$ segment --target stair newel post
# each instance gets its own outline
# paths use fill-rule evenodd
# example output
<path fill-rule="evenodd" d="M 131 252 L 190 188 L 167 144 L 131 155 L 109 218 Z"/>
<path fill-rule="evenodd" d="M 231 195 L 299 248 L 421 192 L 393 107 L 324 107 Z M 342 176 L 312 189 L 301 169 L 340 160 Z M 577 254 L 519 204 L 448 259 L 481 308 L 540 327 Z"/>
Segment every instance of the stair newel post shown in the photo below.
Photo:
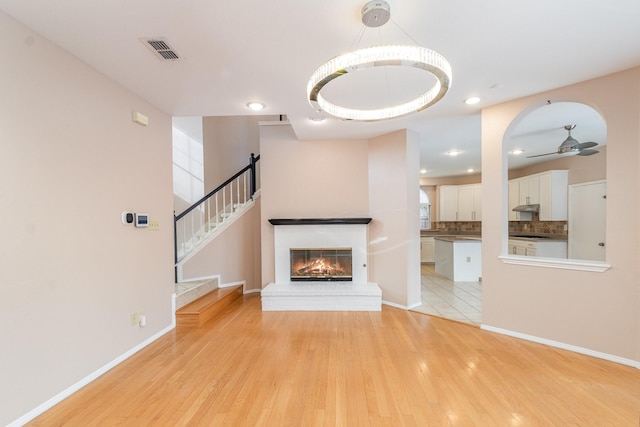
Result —
<path fill-rule="evenodd" d="M 173 214 L 174 218 L 174 279 L 175 283 L 178 283 L 178 272 L 177 268 L 178 260 L 178 251 L 177 230 L 177 217 L 174 210 Z"/>
<path fill-rule="evenodd" d="M 253 152 L 252 154 L 251 152 L 249 161 L 250 171 L 250 197 L 253 201 L 253 197 L 256 191 L 256 162 L 255 157 Z"/>

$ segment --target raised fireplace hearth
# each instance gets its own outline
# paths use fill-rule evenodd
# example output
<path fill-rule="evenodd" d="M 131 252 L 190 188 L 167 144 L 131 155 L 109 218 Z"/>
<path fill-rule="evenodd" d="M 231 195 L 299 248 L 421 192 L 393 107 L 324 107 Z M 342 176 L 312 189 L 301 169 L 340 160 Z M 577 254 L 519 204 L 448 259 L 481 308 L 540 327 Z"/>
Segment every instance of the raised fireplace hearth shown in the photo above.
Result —
<path fill-rule="evenodd" d="M 274 228 L 275 281 L 261 290 L 263 311 L 300 310 L 381 311 L 381 291 L 378 285 L 368 281 L 367 226 L 371 218 L 324 218 L 322 219 L 269 219 Z"/>

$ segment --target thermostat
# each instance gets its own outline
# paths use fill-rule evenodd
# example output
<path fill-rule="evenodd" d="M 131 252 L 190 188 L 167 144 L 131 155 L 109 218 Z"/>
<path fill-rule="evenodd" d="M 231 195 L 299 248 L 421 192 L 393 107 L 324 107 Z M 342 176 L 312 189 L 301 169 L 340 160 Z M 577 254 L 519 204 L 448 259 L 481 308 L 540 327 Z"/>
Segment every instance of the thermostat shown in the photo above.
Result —
<path fill-rule="evenodd" d="M 149 225 L 149 218 L 148 214 L 144 213 L 135 213 L 134 215 L 135 219 L 134 223 L 135 227 L 148 227 Z"/>
<path fill-rule="evenodd" d="M 132 224 L 134 221 L 134 214 L 126 211 L 122 213 L 122 223 L 126 225 L 128 224 Z"/>

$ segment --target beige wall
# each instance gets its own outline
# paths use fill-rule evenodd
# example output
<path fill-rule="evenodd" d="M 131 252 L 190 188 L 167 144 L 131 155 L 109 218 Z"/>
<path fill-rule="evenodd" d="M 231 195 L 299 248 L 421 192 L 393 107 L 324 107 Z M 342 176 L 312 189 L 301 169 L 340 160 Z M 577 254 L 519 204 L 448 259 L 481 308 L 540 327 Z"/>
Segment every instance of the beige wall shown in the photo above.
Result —
<path fill-rule="evenodd" d="M 220 283 L 224 284 L 245 281 L 245 291 L 252 290 L 258 290 L 262 288 L 260 278 L 261 273 L 260 240 L 260 229 L 261 197 L 256 195 L 254 205 L 219 235 L 185 263 L 182 270 L 183 280 L 220 275 L 221 279 Z"/>
<path fill-rule="evenodd" d="M 173 292 L 171 130 L 170 117 L 7 16 L 0 11 L 0 53 L 4 59 L 0 68 L 0 139 L 2 146 L 0 192 L 1 221 L 0 272 L 2 279 L 0 296 L 0 426 L 17 419 L 172 324 L 171 297 Z M 161 225 L 158 232 L 121 224 L 121 213 L 126 210 L 149 213 Z M 138 310 L 147 315 L 147 327 L 130 326 L 130 315 Z M 149 127 L 143 127 L 132 122 L 131 115 L 135 109 L 149 117 Z"/>
<path fill-rule="evenodd" d="M 369 273 L 371 281 L 378 283 L 383 292 L 383 300 L 404 307 L 419 305 L 421 301 L 420 290 L 419 192 L 419 144 L 417 135 L 409 131 L 400 131 L 374 138 L 369 141 L 369 203 L 370 215 L 373 219 L 369 227 Z"/>
<path fill-rule="evenodd" d="M 278 116 L 229 116 L 227 117 L 203 117 L 203 140 L 205 183 L 205 194 L 211 191 L 249 164 L 250 153 L 260 154 L 259 125 L 260 121 L 276 120 Z"/>
<path fill-rule="evenodd" d="M 640 360 L 640 287 L 638 211 L 640 207 L 639 178 L 640 148 L 640 68 L 631 70 L 484 109 L 482 116 L 482 156 L 483 186 L 497 191 L 483 191 L 483 324 L 494 327 L 555 341 L 635 361 Z M 515 125 L 514 119 L 522 117 L 527 111 L 544 104 L 548 100 L 581 102 L 591 106 L 601 113 L 607 124 L 606 170 L 607 174 L 607 261 L 613 267 L 602 273 L 503 264 L 498 258 L 505 250 L 507 230 L 507 189 L 506 156 L 503 152 L 503 142 Z"/>
<path fill-rule="evenodd" d="M 368 217 L 368 157 L 366 140 L 314 141 L 299 141 L 288 123 L 272 126 L 260 126 L 261 175 L 262 181 L 261 196 L 262 212 L 261 216 L 262 242 L 262 283 L 263 287 L 274 280 L 274 254 L 273 227 L 267 220 L 271 218 L 319 218 L 342 217 Z"/>
<path fill-rule="evenodd" d="M 474 174 L 472 175 L 463 175 L 446 177 L 434 178 L 419 178 L 420 185 L 432 185 L 436 186 L 441 185 L 457 185 L 476 184 L 481 182 L 481 174 Z"/>

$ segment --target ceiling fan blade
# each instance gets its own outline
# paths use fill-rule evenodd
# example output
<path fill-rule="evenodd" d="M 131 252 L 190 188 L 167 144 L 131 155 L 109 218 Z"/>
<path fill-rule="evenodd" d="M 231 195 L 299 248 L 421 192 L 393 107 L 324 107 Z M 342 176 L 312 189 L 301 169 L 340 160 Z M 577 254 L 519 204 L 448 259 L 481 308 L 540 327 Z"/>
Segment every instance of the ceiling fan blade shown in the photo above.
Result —
<path fill-rule="evenodd" d="M 579 143 L 578 145 L 578 149 L 580 149 L 580 150 L 594 147 L 598 145 L 598 143 L 594 142 L 586 142 L 582 143 Z"/>
<path fill-rule="evenodd" d="M 532 158 L 544 156 L 555 154 L 559 154 L 556 152 L 551 152 L 553 153 L 548 153 L 536 155 L 528 156 L 525 158 Z"/>
<path fill-rule="evenodd" d="M 579 156 L 588 156 L 599 153 L 599 150 L 585 149 L 584 150 L 580 150 L 577 154 Z"/>

